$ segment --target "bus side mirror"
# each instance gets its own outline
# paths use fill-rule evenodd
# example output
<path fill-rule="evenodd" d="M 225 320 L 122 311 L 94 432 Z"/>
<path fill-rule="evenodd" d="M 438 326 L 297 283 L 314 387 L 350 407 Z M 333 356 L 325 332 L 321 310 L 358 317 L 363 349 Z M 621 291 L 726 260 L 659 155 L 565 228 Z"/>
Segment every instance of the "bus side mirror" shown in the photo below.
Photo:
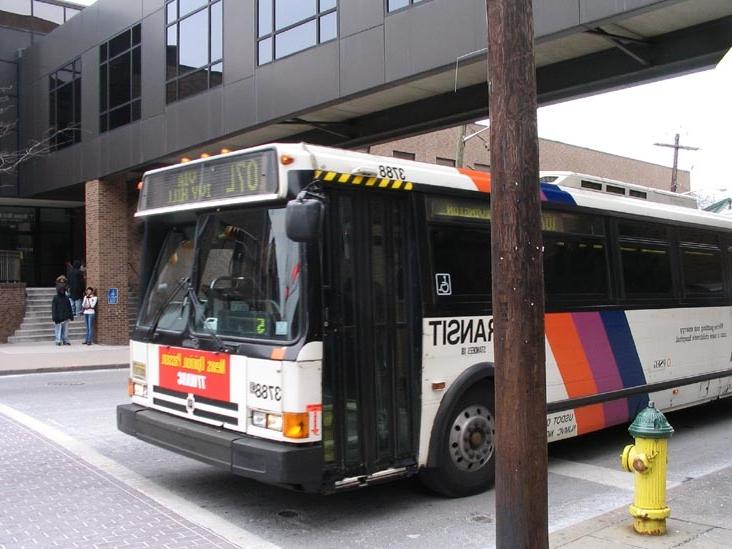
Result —
<path fill-rule="evenodd" d="M 288 237 L 295 242 L 311 242 L 315 241 L 320 237 L 322 225 L 324 207 L 322 201 L 314 198 L 298 198 L 288 202 L 286 209 L 286 232 Z"/>

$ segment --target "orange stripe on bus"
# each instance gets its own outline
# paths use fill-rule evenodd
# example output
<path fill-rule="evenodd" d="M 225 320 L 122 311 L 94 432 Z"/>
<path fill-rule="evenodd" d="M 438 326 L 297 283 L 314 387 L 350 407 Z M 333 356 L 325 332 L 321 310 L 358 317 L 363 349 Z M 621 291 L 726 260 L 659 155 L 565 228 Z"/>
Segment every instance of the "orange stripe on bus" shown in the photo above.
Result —
<path fill-rule="evenodd" d="M 468 176 L 474 183 L 479 191 L 487 193 L 491 193 L 491 177 L 490 173 L 467 169 L 462 168 L 458 168 L 458 171 L 462 174 Z"/>
<path fill-rule="evenodd" d="M 546 314 L 545 321 L 546 335 L 560 371 L 569 398 L 585 396 L 597 393 L 597 386 L 587 358 L 583 349 L 582 344 L 570 313 Z M 575 409 L 578 433 L 581 434 L 602 428 L 606 425 L 602 403 Z"/>

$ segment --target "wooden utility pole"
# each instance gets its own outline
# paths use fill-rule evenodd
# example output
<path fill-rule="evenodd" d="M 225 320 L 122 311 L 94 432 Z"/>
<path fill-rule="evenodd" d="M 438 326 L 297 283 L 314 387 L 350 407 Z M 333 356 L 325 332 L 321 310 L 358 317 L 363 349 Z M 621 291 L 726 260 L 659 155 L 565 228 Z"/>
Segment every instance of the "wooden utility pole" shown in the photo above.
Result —
<path fill-rule="evenodd" d="M 672 171 L 672 177 L 670 190 L 673 192 L 677 192 L 678 187 L 677 183 L 678 173 L 678 153 L 680 149 L 695 151 L 700 150 L 697 147 L 685 146 L 680 145 L 680 134 L 676 132 L 675 137 L 674 144 L 654 143 L 655 146 L 669 147 L 674 149 L 674 155 Z"/>
<path fill-rule="evenodd" d="M 491 134 L 491 179 L 492 275 L 494 330 L 496 421 L 496 511 L 497 547 L 504 549 L 540 549 L 548 547 L 547 492 L 547 460 L 544 303 L 537 122 L 536 82 L 533 43 L 534 32 L 531 0 L 486 0 L 488 16 L 488 69 Z"/>

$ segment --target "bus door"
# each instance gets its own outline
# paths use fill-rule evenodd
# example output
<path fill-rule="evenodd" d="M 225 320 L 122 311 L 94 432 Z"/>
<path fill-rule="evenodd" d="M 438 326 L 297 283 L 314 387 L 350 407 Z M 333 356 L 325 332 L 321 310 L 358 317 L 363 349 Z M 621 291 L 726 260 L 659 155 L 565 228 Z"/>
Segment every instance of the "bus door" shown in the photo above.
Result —
<path fill-rule="evenodd" d="M 335 190 L 329 193 L 324 256 L 324 391 L 324 441 L 326 465 L 334 479 L 364 476 L 386 469 L 412 465 L 416 462 L 418 363 L 419 339 L 416 335 L 417 310 L 416 257 L 408 197 L 395 192 L 385 194 L 366 189 L 359 191 Z"/>

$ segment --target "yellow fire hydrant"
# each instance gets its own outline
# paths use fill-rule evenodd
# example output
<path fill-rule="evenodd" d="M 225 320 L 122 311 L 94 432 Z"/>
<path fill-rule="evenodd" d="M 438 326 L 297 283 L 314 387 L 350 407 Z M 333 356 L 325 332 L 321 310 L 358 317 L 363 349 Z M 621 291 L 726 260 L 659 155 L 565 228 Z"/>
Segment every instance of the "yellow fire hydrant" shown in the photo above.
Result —
<path fill-rule="evenodd" d="M 634 473 L 634 502 L 629 508 L 630 515 L 634 517 L 634 530 L 638 533 L 646 535 L 662 535 L 666 533 L 666 519 L 671 513 L 666 504 L 666 474 L 668 454 L 668 440 L 674 431 L 662 412 L 656 409 L 653 401 L 649 401 L 648 406 L 638 414 L 628 430 L 635 439 L 635 444 L 626 446 L 620 458 L 622 467 L 627 471 Z"/>

